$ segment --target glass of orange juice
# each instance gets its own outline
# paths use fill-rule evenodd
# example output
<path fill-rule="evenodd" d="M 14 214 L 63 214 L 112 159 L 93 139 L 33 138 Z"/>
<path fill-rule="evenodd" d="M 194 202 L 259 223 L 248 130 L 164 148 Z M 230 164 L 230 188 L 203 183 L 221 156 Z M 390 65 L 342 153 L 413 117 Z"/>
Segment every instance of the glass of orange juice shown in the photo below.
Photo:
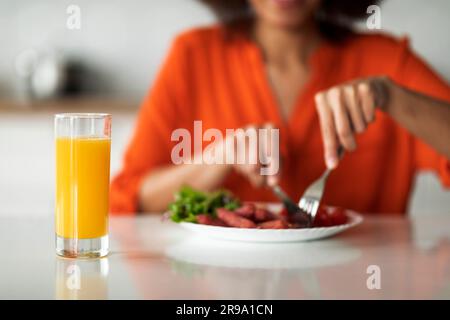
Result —
<path fill-rule="evenodd" d="M 110 154 L 111 138 L 111 118 L 110 114 L 92 113 L 66 113 L 55 115 L 56 174 L 55 218 L 56 244 L 56 254 L 66 257 L 79 258 L 101 257 L 107 255 L 109 250 L 108 227 L 109 197 Z"/>

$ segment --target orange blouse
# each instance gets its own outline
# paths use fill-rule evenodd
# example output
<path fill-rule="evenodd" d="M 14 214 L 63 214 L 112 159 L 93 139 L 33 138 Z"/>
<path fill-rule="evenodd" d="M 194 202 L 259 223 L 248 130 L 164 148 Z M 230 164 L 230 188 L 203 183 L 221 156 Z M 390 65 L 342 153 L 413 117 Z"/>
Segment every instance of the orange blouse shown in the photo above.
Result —
<path fill-rule="evenodd" d="M 171 151 L 176 142 L 171 141 L 172 130 L 184 127 L 192 132 L 194 120 L 203 120 L 203 129 L 216 128 L 221 130 L 239 128 L 251 124 L 273 123 L 280 128 L 280 142 L 283 153 L 283 165 L 280 185 L 294 198 L 298 198 L 307 186 L 322 173 L 325 168 L 321 135 L 313 98 L 316 92 L 353 79 L 377 75 L 387 75 L 403 86 L 450 102 L 450 87 L 431 70 L 422 60 L 410 51 L 407 40 L 399 40 L 380 34 L 356 35 L 340 44 L 323 43 L 310 57 L 311 75 L 310 80 L 300 93 L 288 122 L 283 119 L 267 78 L 260 49 L 244 35 L 231 35 L 221 26 L 191 30 L 177 37 L 163 66 L 152 88 L 144 101 L 139 114 L 134 134 L 126 152 L 122 171 L 113 179 L 111 190 L 111 212 L 116 213 L 131 214 L 137 211 L 137 195 L 142 178 L 156 167 L 171 164 Z M 439 175 L 444 186 L 450 187 L 450 161 L 436 152 L 395 123 L 387 114 L 377 110 L 376 120 L 365 132 L 357 137 L 358 148 L 355 152 L 346 154 L 339 166 L 330 176 L 323 202 L 367 213 L 404 213 L 417 170 L 434 170 Z M 254 189 L 243 177 L 233 172 L 227 178 L 223 185 L 243 200 L 276 201 L 269 189 Z"/>

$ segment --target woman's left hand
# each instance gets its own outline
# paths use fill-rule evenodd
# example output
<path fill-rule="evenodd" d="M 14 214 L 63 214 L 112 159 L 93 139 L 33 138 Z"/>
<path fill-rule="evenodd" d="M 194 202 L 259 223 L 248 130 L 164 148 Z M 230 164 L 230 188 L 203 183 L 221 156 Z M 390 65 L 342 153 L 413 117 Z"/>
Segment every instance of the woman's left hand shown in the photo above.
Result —
<path fill-rule="evenodd" d="M 325 161 L 328 168 L 335 168 L 339 162 L 339 158 L 337 152 L 339 145 L 348 151 L 352 151 L 356 149 L 355 135 L 364 132 L 369 124 L 375 120 L 375 111 L 376 107 L 383 109 L 387 104 L 392 83 L 389 78 L 380 76 L 361 79 L 342 84 L 320 92 L 315 95 L 315 102 L 320 121 L 321 132 L 323 140 Z"/>

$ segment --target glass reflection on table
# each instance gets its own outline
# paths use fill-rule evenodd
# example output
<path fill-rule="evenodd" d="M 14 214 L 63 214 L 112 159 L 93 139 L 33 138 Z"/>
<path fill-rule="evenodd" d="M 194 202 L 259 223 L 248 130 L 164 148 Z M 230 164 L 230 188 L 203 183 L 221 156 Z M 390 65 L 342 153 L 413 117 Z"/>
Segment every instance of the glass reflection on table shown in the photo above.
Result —
<path fill-rule="evenodd" d="M 109 265 L 108 258 L 80 260 L 81 259 L 69 259 L 58 257 L 56 257 L 56 264 L 55 298 L 62 300 L 81 300 L 104 299 L 108 299 L 108 284 L 107 280 L 109 271 Z"/>

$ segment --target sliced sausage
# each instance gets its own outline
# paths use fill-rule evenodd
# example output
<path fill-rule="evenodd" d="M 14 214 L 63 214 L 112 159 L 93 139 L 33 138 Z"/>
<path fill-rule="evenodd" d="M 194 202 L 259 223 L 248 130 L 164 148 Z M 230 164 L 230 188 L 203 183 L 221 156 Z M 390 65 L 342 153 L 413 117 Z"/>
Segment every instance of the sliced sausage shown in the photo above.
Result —
<path fill-rule="evenodd" d="M 254 221 L 259 222 L 263 222 L 273 220 L 277 219 L 276 218 L 276 216 L 271 212 L 265 209 L 259 208 L 258 207 L 255 211 L 254 216 Z"/>
<path fill-rule="evenodd" d="M 226 226 L 225 222 L 218 218 L 215 218 L 209 215 L 205 214 L 200 214 L 202 215 L 197 215 L 197 222 L 200 224 L 215 226 L 227 227 Z"/>
<path fill-rule="evenodd" d="M 231 227 L 246 228 L 255 228 L 256 224 L 252 221 L 246 218 L 242 217 L 235 213 L 223 208 L 218 208 L 217 211 L 217 216 L 227 224 L 227 225 Z"/>
<path fill-rule="evenodd" d="M 254 216 L 255 208 L 254 204 L 249 203 L 245 203 L 240 207 L 233 211 L 238 215 L 251 220 Z"/>
<path fill-rule="evenodd" d="M 262 229 L 287 229 L 289 226 L 284 220 L 280 219 L 275 219 L 277 220 L 268 221 L 260 223 L 257 226 Z"/>

